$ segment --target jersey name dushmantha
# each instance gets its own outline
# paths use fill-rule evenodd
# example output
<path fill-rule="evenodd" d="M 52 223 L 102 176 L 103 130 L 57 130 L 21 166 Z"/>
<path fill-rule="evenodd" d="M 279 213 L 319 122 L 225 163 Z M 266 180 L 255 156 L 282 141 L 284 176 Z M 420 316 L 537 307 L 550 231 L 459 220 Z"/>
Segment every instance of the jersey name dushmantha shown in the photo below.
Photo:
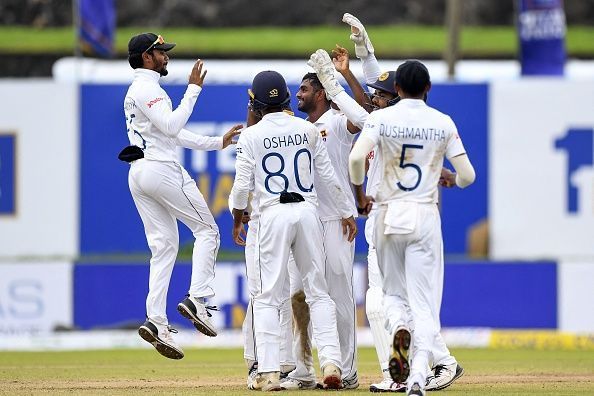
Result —
<path fill-rule="evenodd" d="M 397 199 L 422 203 L 438 203 L 438 183 L 444 158 L 451 158 L 466 152 L 455 125 L 451 118 L 417 99 L 403 99 L 396 105 L 370 113 L 366 122 L 362 134 L 376 143 L 382 159 L 381 175 L 376 175 L 381 178 L 376 198 L 376 202 L 386 202 Z"/>

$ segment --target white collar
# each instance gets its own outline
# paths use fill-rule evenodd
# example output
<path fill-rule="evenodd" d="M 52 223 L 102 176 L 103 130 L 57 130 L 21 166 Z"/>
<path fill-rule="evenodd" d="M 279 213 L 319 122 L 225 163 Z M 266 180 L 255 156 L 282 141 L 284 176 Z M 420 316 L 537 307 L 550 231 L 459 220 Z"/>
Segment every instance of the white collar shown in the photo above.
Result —
<path fill-rule="evenodd" d="M 157 72 L 149 69 L 142 68 L 138 68 L 134 70 L 134 79 L 141 79 L 148 80 L 153 82 L 158 83 L 160 78 L 160 73 Z"/>

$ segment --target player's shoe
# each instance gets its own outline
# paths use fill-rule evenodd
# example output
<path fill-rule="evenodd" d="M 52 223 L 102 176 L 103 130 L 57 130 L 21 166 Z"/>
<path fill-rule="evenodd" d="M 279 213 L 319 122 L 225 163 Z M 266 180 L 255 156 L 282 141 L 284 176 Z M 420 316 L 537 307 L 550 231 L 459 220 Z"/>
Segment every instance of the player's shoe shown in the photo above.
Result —
<path fill-rule="evenodd" d="M 458 363 L 454 363 L 449 365 L 438 365 L 434 367 L 432 375 L 428 377 L 425 389 L 429 391 L 435 391 L 445 389 L 464 374 L 464 370 Z"/>
<path fill-rule="evenodd" d="M 257 385 L 256 378 L 258 374 L 258 363 L 254 361 L 254 364 L 250 367 L 248 371 L 247 382 L 247 388 L 250 390 L 258 390 L 260 389 L 256 387 Z"/>
<path fill-rule="evenodd" d="M 187 295 L 185 299 L 177 305 L 177 309 L 180 314 L 190 320 L 198 331 L 208 336 L 213 337 L 217 336 L 217 332 L 215 328 L 212 324 L 209 318 L 213 315 L 208 311 L 213 310 L 217 310 L 217 308 L 213 306 L 209 306 L 195 298 L 189 295 Z"/>
<path fill-rule="evenodd" d="M 396 382 L 402 383 L 407 381 L 410 371 L 408 359 L 409 350 L 411 342 L 411 333 L 405 326 L 399 326 L 396 330 L 393 336 L 393 345 L 392 343 L 393 351 L 392 356 L 389 362 L 389 370 L 391 378 Z"/>
<path fill-rule="evenodd" d="M 299 380 L 291 378 L 287 378 L 279 384 L 282 390 L 311 390 L 316 389 L 317 385 L 316 381 L 314 380 L 309 381 Z"/>
<path fill-rule="evenodd" d="M 370 392 L 399 392 L 403 393 L 406 392 L 406 384 L 394 382 L 391 378 L 384 378 L 381 382 L 370 385 Z"/>
<path fill-rule="evenodd" d="M 350 377 L 343 379 L 342 380 L 342 385 L 343 389 L 355 389 L 359 387 L 358 375 L 355 371 L 355 373 L 350 376 Z"/>
<path fill-rule="evenodd" d="M 159 325 L 147 320 L 140 327 L 138 331 L 140 337 L 149 343 L 152 344 L 159 353 L 164 356 L 171 359 L 183 359 L 184 354 L 180 347 L 176 344 L 171 335 L 171 333 L 177 333 L 177 331 L 169 326 Z"/>
<path fill-rule="evenodd" d="M 425 392 L 424 391 L 418 382 L 415 382 L 408 391 L 407 395 L 410 396 L 425 396 Z"/>
<path fill-rule="evenodd" d="M 252 388 L 249 389 L 255 390 L 258 389 L 262 391 L 278 391 L 282 390 L 280 386 L 280 382 L 279 378 L 280 374 L 277 370 L 276 372 L 259 373 L 256 375 L 254 383 Z"/>
<path fill-rule="evenodd" d="M 323 385 L 324 389 L 342 389 L 342 385 L 341 372 L 339 368 L 335 365 L 329 362 L 322 370 L 323 374 Z"/>

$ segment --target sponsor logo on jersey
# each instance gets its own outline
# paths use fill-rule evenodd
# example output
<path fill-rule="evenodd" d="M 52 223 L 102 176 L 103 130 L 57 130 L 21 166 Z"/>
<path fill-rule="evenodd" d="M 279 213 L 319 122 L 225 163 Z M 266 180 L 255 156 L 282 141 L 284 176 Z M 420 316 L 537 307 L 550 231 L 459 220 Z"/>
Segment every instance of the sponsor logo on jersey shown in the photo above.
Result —
<path fill-rule="evenodd" d="M 147 105 L 150 108 L 157 103 L 165 99 L 162 97 L 158 97 L 148 102 Z"/>

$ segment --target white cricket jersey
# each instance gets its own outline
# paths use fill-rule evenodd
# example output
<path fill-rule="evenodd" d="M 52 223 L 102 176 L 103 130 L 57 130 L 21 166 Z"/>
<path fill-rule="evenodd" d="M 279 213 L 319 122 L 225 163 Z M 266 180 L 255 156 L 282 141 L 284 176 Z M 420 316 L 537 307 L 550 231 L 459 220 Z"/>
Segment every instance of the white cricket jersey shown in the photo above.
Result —
<path fill-rule="evenodd" d="M 376 198 L 376 202 L 387 202 L 397 199 L 422 203 L 438 203 L 438 183 L 442 168 L 444 156 L 449 158 L 466 153 L 454 123 L 450 117 L 427 105 L 424 101 L 415 99 L 403 99 L 395 105 L 370 113 L 361 135 L 372 140 L 379 149 L 383 163 L 381 169 L 381 181 Z"/>
<path fill-rule="evenodd" d="M 380 151 L 376 145 L 372 151 L 368 153 L 367 158 L 369 166 L 367 172 L 366 195 L 374 197 L 376 196 L 381 180 L 380 176 L 382 167 L 381 156 Z"/>
<path fill-rule="evenodd" d="M 314 125 L 309 122 L 283 112 L 267 113 L 261 121 L 245 130 L 241 135 L 237 144 L 236 173 L 232 192 L 234 204 L 238 210 L 247 207 L 249 190 L 253 187 L 253 206 L 257 202 L 260 209 L 280 203 L 280 193 L 284 191 L 299 193 L 305 200 L 317 205 L 317 195 L 314 186 L 314 169 L 321 181 L 329 186 L 342 217 L 351 217 L 350 207 L 345 203 L 347 197 L 337 179 L 319 132 Z"/>
<path fill-rule="evenodd" d="M 190 83 L 179 106 L 173 111 L 171 99 L 159 84 L 160 74 L 151 70 L 140 68 L 134 70 L 134 79 L 124 99 L 124 108 L 126 119 L 127 132 L 130 143 L 143 149 L 145 159 L 161 161 L 177 161 L 177 154 L 176 145 L 194 149 L 207 150 L 222 149 L 222 137 L 210 137 L 197 135 L 183 128 L 187 122 L 192 112 L 198 96 L 201 91 L 201 87 Z"/>
<path fill-rule="evenodd" d="M 349 132 L 347 128 L 347 119 L 344 114 L 331 108 L 313 123 L 319 131 L 323 142 L 324 142 L 333 167 L 343 191 L 348 192 L 347 203 L 351 210 L 353 216 L 357 217 L 357 212 L 354 197 L 351 191 L 348 169 L 348 159 L 355 135 Z M 342 217 L 338 209 L 334 203 L 329 187 L 321 181 L 318 175 L 315 175 L 314 180 L 316 186 L 319 204 L 318 209 L 319 216 L 322 221 L 341 219 Z"/>

